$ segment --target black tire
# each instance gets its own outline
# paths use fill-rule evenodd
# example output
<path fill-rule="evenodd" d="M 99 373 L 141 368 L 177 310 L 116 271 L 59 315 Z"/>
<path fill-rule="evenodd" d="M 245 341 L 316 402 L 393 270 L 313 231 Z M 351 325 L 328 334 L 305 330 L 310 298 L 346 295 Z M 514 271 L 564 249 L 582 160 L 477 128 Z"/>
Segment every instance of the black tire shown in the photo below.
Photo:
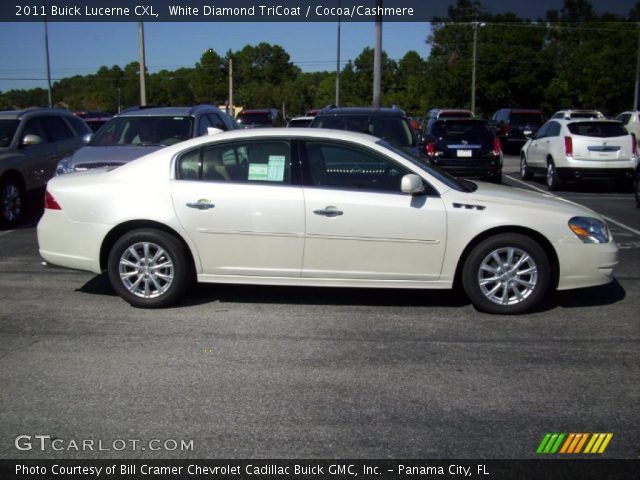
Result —
<path fill-rule="evenodd" d="M 508 233 L 489 237 L 474 247 L 464 264 L 462 274 L 462 282 L 464 290 L 476 309 L 488 313 L 509 315 L 522 313 L 531 310 L 541 301 L 548 291 L 552 274 L 550 262 L 542 247 L 534 240 L 522 234 Z M 514 275 L 511 268 L 516 266 L 518 261 L 526 258 L 521 265 L 524 269 L 520 275 Z M 509 249 L 514 249 L 511 267 L 507 267 Z M 498 263 L 492 255 L 497 252 L 499 259 L 503 259 L 505 263 Z M 493 268 L 495 264 L 496 273 L 485 268 Z M 535 272 L 525 272 L 535 266 Z M 529 289 L 523 282 L 532 285 Z M 487 281 L 495 277 L 497 281 Z M 518 298 L 516 291 L 523 297 Z M 494 275 L 490 279 L 487 275 Z"/>
<path fill-rule="evenodd" d="M 110 282 L 116 293 L 134 307 L 145 308 L 160 308 L 169 306 L 177 302 L 191 283 L 192 279 L 189 257 L 182 242 L 173 236 L 162 231 L 151 229 L 139 229 L 127 233 L 117 240 L 109 253 L 107 270 Z M 144 244 L 148 244 L 146 258 L 136 258 L 132 251 L 137 255 L 144 254 Z M 120 267 L 121 261 L 130 259 L 131 263 L 123 266 L 122 277 Z M 144 291 L 139 290 L 143 284 L 148 288 Z M 158 265 L 151 265 L 154 260 Z"/>
<path fill-rule="evenodd" d="M 634 188 L 634 193 L 636 201 L 636 204 L 637 208 L 640 208 L 640 169 L 638 169 L 638 170 L 635 177 Z"/>
<path fill-rule="evenodd" d="M 635 179 L 633 178 L 621 178 L 623 179 L 618 179 L 616 182 L 616 186 L 619 191 L 622 192 L 628 193 L 629 192 L 634 192 L 635 184 Z"/>
<path fill-rule="evenodd" d="M 562 181 L 555 166 L 554 162 L 550 159 L 547 165 L 546 178 L 546 184 L 549 191 L 555 191 L 561 188 L 562 184 Z"/>
<path fill-rule="evenodd" d="M 533 178 L 533 174 L 527 164 L 526 157 L 524 154 L 521 154 L 520 171 L 521 179 L 527 181 L 525 180 L 530 180 Z"/>
<path fill-rule="evenodd" d="M 21 182 L 16 177 L 9 177 L 0 181 L 0 226 L 7 228 L 15 227 L 20 222 L 24 215 L 25 205 L 25 196 L 24 189 Z"/>

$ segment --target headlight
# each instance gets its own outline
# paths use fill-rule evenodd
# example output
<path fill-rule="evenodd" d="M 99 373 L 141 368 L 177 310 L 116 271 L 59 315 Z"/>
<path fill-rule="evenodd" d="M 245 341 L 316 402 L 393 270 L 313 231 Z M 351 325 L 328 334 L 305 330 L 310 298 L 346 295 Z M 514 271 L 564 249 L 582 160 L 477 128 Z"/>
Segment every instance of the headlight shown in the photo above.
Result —
<path fill-rule="evenodd" d="M 587 217 L 572 217 L 568 224 L 573 233 L 584 243 L 593 244 L 608 243 L 610 239 L 610 235 L 606 224 L 598 219 Z"/>
<path fill-rule="evenodd" d="M 74 171 L 72 166 L 70 165 L 71 159 L 70 157 L 62 159 L 59 163 L 58 161 L 58 163 L 55 170 L 55 176 L 61 175 L 67 173 L 73 172 Z"/>

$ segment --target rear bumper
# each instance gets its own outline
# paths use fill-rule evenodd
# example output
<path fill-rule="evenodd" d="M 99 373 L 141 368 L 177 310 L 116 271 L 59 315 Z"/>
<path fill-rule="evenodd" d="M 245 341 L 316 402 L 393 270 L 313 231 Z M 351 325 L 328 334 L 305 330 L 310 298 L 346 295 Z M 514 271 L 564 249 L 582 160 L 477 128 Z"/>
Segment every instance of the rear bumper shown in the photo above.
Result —
<path fill-rule="evenodd" d="M 634 179 L 635 172 L 633 168 L 568 168 L 557 168 L 559 176 L 564 180 L 575 180 L 596 178 L 601 179 L 615 179 L 619 180 L 628 179 Z"/>
<path fill-rule="evenodd" d="M 432 163 L 454 176 L 489 177 L 496 177 L 502 174 L 502 164 L 498 158 L 465 159 L 435 158 Z"/>

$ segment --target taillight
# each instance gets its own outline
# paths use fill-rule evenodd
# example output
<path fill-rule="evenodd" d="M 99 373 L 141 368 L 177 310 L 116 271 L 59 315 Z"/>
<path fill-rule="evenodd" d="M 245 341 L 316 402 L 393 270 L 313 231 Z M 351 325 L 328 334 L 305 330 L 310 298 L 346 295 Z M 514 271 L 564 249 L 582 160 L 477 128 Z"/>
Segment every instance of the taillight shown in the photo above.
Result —
<path fill-rule="evenodd" d="M 569 157 L 573 157 L 573 149 L 572 138 L 565 135 L 564 139 L 566 156 Z"/>
<path fill-rule="evenodd" d="M 426 154 L 430 156 L 434 156 L 435 154 L 435 143 L 427 143 L 424 148 Z"/>
<path fill-rule="evenodd" d="M 494 137 L 493 144 L 493 152 L 492 152 L 494 156 L 500 156 L 502 152 L 501 145 L 500 141 L 498 137 Z"/>
<path fill-rule="evenodd" d="M 47 191 L 45 191 L 44 207 L 45 209 L 56 210 L 61 210 L 60 206 L 52 195 Z"/>
<path fill-rule="evenodd" d="M 632 139 L 632 154 L 635 156 L 637 156 L 638 152 L 638 148 L 637 139 L 636 135 L 633 133 L 631 133 Z"/>

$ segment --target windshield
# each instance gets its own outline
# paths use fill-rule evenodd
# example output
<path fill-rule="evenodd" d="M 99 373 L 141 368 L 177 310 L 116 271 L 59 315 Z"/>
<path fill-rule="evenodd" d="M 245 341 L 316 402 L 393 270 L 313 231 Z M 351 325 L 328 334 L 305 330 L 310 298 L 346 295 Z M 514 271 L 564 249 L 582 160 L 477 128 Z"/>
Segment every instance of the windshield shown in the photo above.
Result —
<path fill-rule="evenodd" d="M 542 114 L 538 113 L 512 113 L 510 123 L 513 125 L 530 125 L 528 126 L 543 125 L 544 121 Z"/>
<path fill-rule="evenodd" d="M 393 116 L 387 117 L 371 115 L 347 115 L 343 116 L 316 117 L 311 126 L 317 128 L 327 128 L 351 131 L 370 134 L 392 143 L 401 147 L 411 147 L 415 146 L 414 136 L 408 122 L 403 118 L 399 116 Z"/>
<path fill-rule="evenodd" d="M 155 145 L 167 146 L 192 138 L 193 126 L 193 118 L 189 116 L 127 116 L 114 118 L 101 127 L 91 141 L 89 146 L 123 146 L 138 145 L 142 146 Z"/>
<path fill-rule="evenodd" d="M 624 136 L 629 135 L 623 125 L 617 122 L 577 122 L 568 124 L 568 128 L 571 133 L 575 135 L 604 138 Z"/>
<path fill-rule="evenodd" d="M 454 190 L 466 192 L 476 191 L 477 187 L 474 183 L 467 180 L 457 178 L 436 167 L 426 164 L 402 149 L 397 147 L 386 141 L 382 140 L 375 143 L 401 156 L 419 168 Z"/>
<path fill-rule="evenodd" d="M 0 148 L 4 148 L 9 147 L 11 143 L 19 124 L 19 120 L 13 119 L 7 119 L 5 120 L 0 120 Z"/>

